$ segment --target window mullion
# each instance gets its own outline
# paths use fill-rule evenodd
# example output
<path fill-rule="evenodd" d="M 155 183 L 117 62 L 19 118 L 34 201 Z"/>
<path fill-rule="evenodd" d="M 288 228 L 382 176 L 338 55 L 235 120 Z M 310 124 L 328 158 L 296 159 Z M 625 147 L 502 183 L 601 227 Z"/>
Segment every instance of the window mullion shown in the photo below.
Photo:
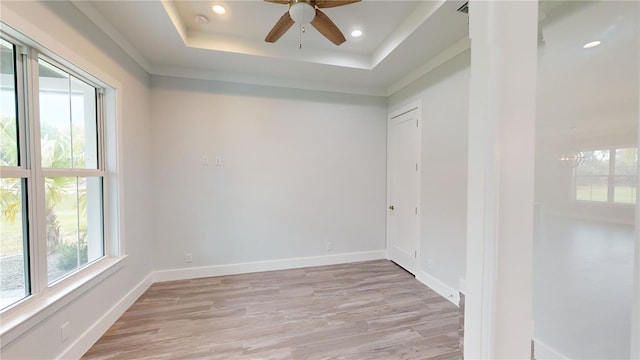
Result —
<path fill-rule="evenodd" d="M 56 177 L 100 177 L 104 176 L 104 172 L 102 170 L 94 169 L 60 169 L 44 168 L 40 170 L 43 178 Z"/>
<path fill-rule="evenodd" d="M 25 64 L 27 60 L 28 50 L 27 46 L 16 46 L 18 53 L 16 57 L 16 64 L 15 68 L 16 74 L 16 92 L 18 95 L 17 107 L 18 123 L 18 134 L 19 168 L 26 169 L 30 168 L 28 145 L 29 147 L 26 112 L 25 105 L 26 91 L 25 84 L 27 81 L 26 77 Z"/>
<path fill-rule="evenodd" d="M 107 224 L 109 223 L 109 201 L 106 201 L 106 196 L 103 194 L 110 194 L 109 181 L 106 181 L 107 157 L 107 150 L 104 140 L 106 136 L 106 119 L 105 96 L 105 88 L 97 88 L 96 95 L 96 114 L 98 137 L 98 147 L 99 151 L 98 158 L 98 168 L 103 172 L 102 191 L 103 191 L 102 206 L 103 215 L 102 222 L 104 256 L 117 255 L 117 251 L 113 251 L 111 237 Z"/>
<path fill-rule="evenodd" d="M 572 198 L 573 202 L 578 200 L 578 187 L 580 176 L 579 174 L 578 176 L 578 168 L 577 166 L 573 168 L 573 175 L 571 178 L 573 181 L 573 185 L 572 183 L 573 189 L 573 193 Z"/>
<path fill-rule="evenodd" d="M 105 162 L 105 152 L 103 140 L 104 124 L 103 122 L 104 118 L 104 89 L 99 87 L 96 91 L 96 116 L 97 126 L 98 148 L 98 169 L 102 170 L 106 169 Z"/>
<path fill-rule="evenodd" d="M 42 174 L 39 108 L 39 85 L 38 52 L 33 49 L 29 53 L 25 66 L 26 72 L 25 77 L 26 81 L 25 102 L 26 116 L 29 138 L 29 162 L 32 174 L 32 181 L 30 181 L 29 190 L 33 196 L 29 196 L 30 209 L 31 233 L 30 244 L 32 283 L 32 293 L 41 294 L 47 287 L 47 258 L 46 235 L 46 211 L 44 181 Z"/>
<path fill-rule="evenodd" d="M 3 178 L 22 178 L 29 179 L 31 176 L 31 172 L 29 169 L 25 169 L 18 167 L 0 167 L 0 177 Z"/>
<path fill-rule="evenodd" d="M 615 197 L 614 198 L 615 185 L 615 173 L 616 163 L 615 165 L 616 159 L 616 148 L 612 149 L 609 149 L 609 164 L 608 187 L 608 202 L 613 204 Z"/>

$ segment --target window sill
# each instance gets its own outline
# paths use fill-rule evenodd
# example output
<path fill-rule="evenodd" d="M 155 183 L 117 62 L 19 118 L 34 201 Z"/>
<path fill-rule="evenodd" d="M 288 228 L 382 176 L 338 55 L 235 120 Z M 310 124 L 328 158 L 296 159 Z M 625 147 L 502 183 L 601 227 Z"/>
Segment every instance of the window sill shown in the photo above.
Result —
<path fill-rule="evenodd" d="M 626 203 L 619 203 L 599 201 L 577 200 L 572 200 L 572 203 L 578 205 L 583 206 L 587 206 L 605 208 L 623 208 L 634 209 L 636 204 Z"/>
<path fill-rule="evenodd" d="M 93 264 L 48 289 L 42 293 L 28 297 L 21 302 L 6 310 L 0 316 L 0 348 L 4 347 L 29 330 L 73 301 L 98 284 L 114 274 L 123 267 L 126 256 L 119 257 L 104 257 Z"/>

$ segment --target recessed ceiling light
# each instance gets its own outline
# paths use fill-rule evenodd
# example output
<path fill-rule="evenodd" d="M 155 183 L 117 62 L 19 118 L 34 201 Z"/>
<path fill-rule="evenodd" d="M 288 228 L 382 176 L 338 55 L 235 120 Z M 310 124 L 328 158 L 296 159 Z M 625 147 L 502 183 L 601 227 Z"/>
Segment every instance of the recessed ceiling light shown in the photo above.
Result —
<path fill-rule="evenodd" d="M 217 14 L 221 15 L 226 13 L 226 9 L 221 5 L 213 5 L 212 8 L 213 12 Z"/>
<path fill-rule="evenodd" d="M 588 48 L 592 48 L 600 45 L 601 43 L 601 41 L 593 41 L 584 45 L 583 48 L 588 49 Z"/>
<path fill-rule="evenodd" d="M 351 32 L 351 36 L 354 37 L 361 37 L 363 34 L 362 30 L 356 29 Z"/>

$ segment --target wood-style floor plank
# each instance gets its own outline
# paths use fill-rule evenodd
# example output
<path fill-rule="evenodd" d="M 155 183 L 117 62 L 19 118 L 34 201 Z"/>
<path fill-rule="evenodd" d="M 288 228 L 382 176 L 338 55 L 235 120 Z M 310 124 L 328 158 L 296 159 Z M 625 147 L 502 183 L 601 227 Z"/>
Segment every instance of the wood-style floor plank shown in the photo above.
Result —
<path fill-rule="evenodd" d="M 456 307 L 390 261 L 382 260 L 357 263 L 157 283 L 151 286 L 93 346 L 82 359 L 283 359 L 358 359 L 461 359 L 458 337 L 459 313 Z"/>

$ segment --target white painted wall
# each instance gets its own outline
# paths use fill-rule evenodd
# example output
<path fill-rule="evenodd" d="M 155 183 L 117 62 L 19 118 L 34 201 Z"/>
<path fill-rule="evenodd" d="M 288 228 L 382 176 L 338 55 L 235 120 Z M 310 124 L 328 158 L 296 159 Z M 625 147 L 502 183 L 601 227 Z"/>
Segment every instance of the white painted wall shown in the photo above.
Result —
<path fill-rule="evenodd" d="M 151 172 L 150 168 L 151 154 L 148 75 L 69 2 L 1 1 L 0 6 L 0 16 L 3 21 L 62 57 L 119 88 L 120 94 L 118 108 L 121 119 L 119 133 L 121 144 L 120 169 L 122 198 L 121 211 L 121 237 L 124 254 L 129 255 L 121 269 L 30 330 L 11 343 L 3 343 L 0 358 L 5 359 L 50 359 L 62 356 L 72 358 L 80 356 L 105 329 L 106 325 L 128 306 L 127 302 L 135 299 L 136 290 L 144 289 L 145 281 L 151 270 Z M 60 325 L 69 321 L 70 338 L 63 344 L 60 340 Z"/>
<path fill-rule="evenodd" d="M 467 152 L 468 104 L 470 52 L 465 51 L 408 86 L 392 95 L 388 101 L 390 111 L 412 101 L 418 100 L 422 101 L 422 138 L 421 229 L 419 271 L 428 282 L 436 282 L 432 286 L 444 286 L 443 291 L 459 291 L 459 280 L 465 277 L 466 255 Z"/>
<path fill-rule="evenodd" d="M 284 89 L 210 81 L 192 80 L 153 76 L 152 82 L 154 222 L 154 265 L 157 270 L 188 268 L 213 268 L 217 266 L 378 251 L 383 254 L 385 247 L 386 185 L 386 105 L 383 98 Z M 185 253 L 193 254 L 193 263 L 185 263 Z M 202 165 L 203 156 L 209 158 L 209 165 Z M 194 272 L 183 272 L 185 277 L 196 276 Z M 222 165 L 216 167 L 216 157 L 221 157 Z M 326 248 L 328 242 L 332 242 L 332 251 Z"/>

